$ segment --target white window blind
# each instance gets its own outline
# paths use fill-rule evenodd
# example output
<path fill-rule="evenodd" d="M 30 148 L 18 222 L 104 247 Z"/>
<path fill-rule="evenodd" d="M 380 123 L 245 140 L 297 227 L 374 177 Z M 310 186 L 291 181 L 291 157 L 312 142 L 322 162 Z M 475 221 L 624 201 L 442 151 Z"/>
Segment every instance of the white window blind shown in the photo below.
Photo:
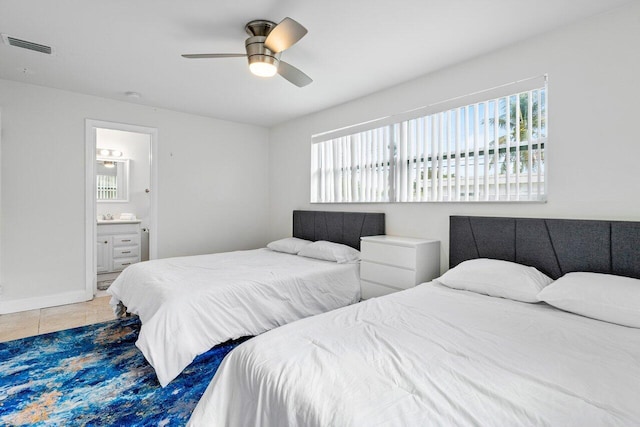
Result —
<path fill-rule="evenodd" d="M 97 191 L 97 200 L 112 200 L 117 199 L 118 189 L 117 181 L 117 177 L 113 175 L 96 175 Z"/>
<path fill-rule="evenodd" d="M 548 143 L 546 76 L 503 86 L 405 113 L 320 135 L 313 137 L 311 168 L 311 201 L 319 203 L 381 202 L 539 201 L 545 199 L 545 149 Z"/>

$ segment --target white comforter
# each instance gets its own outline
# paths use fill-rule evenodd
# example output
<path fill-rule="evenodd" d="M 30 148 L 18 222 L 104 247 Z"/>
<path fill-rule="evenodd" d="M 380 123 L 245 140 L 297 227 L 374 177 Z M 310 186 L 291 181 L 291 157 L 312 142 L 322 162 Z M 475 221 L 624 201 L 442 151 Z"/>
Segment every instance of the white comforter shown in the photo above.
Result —
<path fill-rule="evenodd" d="M 460 425 L 491 426 L 640 426 L 640 330 L 619 326 L 566 313 L 543 304 L 527 304 L 426 284 L 413 289 L 373 300 L 293 323 L 243 343 L 226 357 L 192 415 L 190 426 L 455 426 Z"/>
<path fill-rule="evenodd" d="M 140 317 L 142 325 L 136 345 L 155 370 L 160 384 L 164 387 L 199 355 L 219 343 L 244 336 L 255 335 L 302 318 L 335 309 L 358 301 L 360 297 L 358 264 L 340 264 L 276 252 L 265 249 L 156 260 L 135 264 L 125 269 L 109 288 L 112 307 L 121 301 L 130 311 Z"/>

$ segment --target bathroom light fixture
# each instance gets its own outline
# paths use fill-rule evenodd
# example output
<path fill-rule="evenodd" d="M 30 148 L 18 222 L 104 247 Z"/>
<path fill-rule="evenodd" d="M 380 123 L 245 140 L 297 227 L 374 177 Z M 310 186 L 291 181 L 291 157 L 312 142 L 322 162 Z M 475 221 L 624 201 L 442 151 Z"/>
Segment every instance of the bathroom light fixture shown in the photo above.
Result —
<path fill-rule="evenodd" d="M 98 148 L 97 151 L 101 157 L 121 157 L 124 153 L 118 150 L 113 150 L 102 148 Z"/>
<path fill-rule="evenodd" d="M 103 163 L 104 167 L 109 168 L 113 168 L 115 167 L 115 163 L 112 161 L 103 161 Z"/>

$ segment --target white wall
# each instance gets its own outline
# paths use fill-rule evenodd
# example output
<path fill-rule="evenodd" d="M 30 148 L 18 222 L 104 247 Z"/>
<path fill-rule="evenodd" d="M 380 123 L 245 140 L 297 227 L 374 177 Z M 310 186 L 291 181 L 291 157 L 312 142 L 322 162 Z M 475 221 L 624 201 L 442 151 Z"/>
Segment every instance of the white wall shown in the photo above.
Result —
<path fill-rule="evenodd" d="M 455 214 L 474 215 L 640 220 L 640 177 L 638 173 L 640 146 L 637 129 L 640 93 L 640 56 L 637 51 L 640 40 L 640 4 L 634 3 L 613 11 L 536 38 L 354 101 L 274 127 L 270 131 L 270 208 L 271 238 L 291 235 L 290 213 L 292 209 L 370 211 L 387 212 L 387 234 L 437 238 L 442 241 L 442 270 L 448 265 L 448 217 Z M 309 204 L 310 135 L 397 113 L 548 72 L 549 88 L 548 202 L 544 204 L 431 203 L 411 204 Z"/>
<path fill-rule="evenodd" d="M 0 107 L 2 114 L 1 202 L 0 249 L 1 253 L 0 280 L 3 290 L 0 300 L 0 313 L 23 307 L 54 305 L 79 300 L 85 289 L 85 163 L 85 119 L 89 118 L 158 128 L 158 255 L 164 257 L 260 247 L 266 242 L 268 198 L 268 132 L 265 128 L 202 117 L 4 80 L 0 80 Z"/>

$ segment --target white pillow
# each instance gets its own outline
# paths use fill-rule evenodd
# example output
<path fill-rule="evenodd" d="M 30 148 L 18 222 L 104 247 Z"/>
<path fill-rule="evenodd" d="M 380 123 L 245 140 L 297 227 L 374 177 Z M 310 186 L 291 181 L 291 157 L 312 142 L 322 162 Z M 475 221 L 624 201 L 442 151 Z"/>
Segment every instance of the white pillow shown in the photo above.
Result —
<path fill-rule="evenodd" d="M 354 262 L 360 260 L 360 251 L 346 245 L 325 241 L 316 241 L 304 247 L 298 254 L 301 256 L 342 263 Z"/>
<path fill-rule="evenodd" d="M 524 302 L 539 302 L 537 295 L 543 288 L 551 283 L 552 279 L 534 268 L 512 262 L 490 259 L 476 259 L 463 262 L 435 280 L 448 287 Z"/>
<path fill-rule="evenodd" d="M 271 242 L 266 247 L 274 251 L 287 253 L 292 254 L 296 254 L 304 247 L 312 243 L 311 241 L 297 238 L 293 237 L 285 238 Z"/>
<path fill-rule="evenodd" d="M 540 292 L 538 296 L 539 300 L 544 301 L 560 309 L 603 321 L 636 328 L 640 328 L 640 280 L 626 277 L 598 273 L 574 272 L 565 275 Z"/>

